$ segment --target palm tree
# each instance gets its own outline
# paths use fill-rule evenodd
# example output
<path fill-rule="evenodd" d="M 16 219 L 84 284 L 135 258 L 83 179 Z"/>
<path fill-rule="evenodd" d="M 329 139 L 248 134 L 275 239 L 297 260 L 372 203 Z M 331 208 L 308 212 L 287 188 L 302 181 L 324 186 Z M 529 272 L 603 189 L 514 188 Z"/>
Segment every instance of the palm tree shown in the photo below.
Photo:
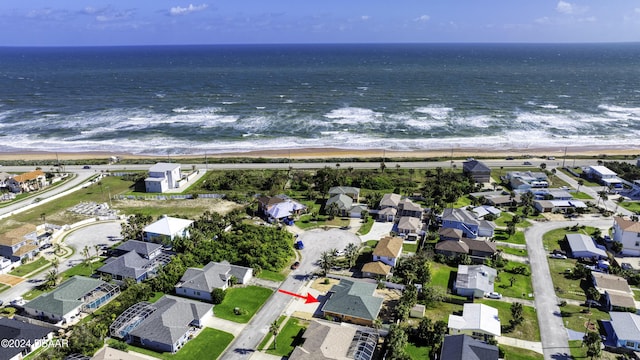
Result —
<path fill-rule="evenodd" d="M 345 255 L 349 263 L 349 266 L 352 267 L 354 266 L 359 254 L 360 247 L 354 243 L 349 243 L 345 248 Z"/>
<path fill-rule="evenodd" d="M 57 270 L 53 269 L 46 274 L 45 281 L 45 286 L 48 288 L 53 288 L 57 286 L 59 279 L 59 278 Z"/>
<path fill-rule="evenodd" d="M 59 242 L 57 243 L 55 243 L 53 247 L 54 251 L 54 255 L 55 255 L 59 254 L 62 250 L 62 248 Z"/>
<path fill-rule="evenodd" d="M 277 346 L 276 339 L 279 332 L 279 327 L 276 321 L 273 321 L 270 326 L 269 328 L 269 332 L 273 335 L 273 344 L 274 350 Z"/>
<path fill-rule="evenodd" d="M 598 192 L 598 205 L 600 202 L 600 200 L 602 200 L 605 211 L 607 211 L 606 202 L 608 200 L 608 196 L 607 191 L 603 190 Z"/>
<path fill-rule="evenodd" d="M 323 271 L 323 274 L 326 275 L 328 271 L 333 265 L 335 261 L 335 252 L 327 251 L 324 252 L 320 254 L 322 255 L 318 261 L 318 264 Z"/>
<path fill-rule="evenodd" d="M 56 257 L 54 257 L 51 261 L 51 263 L 54 267 L 57 273 L 59 271 L 60 259 Z"/>
<path fill-rule="evenodd" d="M 577 190 L 578 192 L 580 191 L 580 187 L 584 185 L 584 180 L 580 179 L 577 182 L 578 186 Z"/>
<path fill-rule="evenodd" d="M 90 267 L 90 271 L 91 269 L 91 257 L 88 245 L 85 245 L 85 246 L 82 251 L 82 254 L 84 258 L 84 261 L 85 265 Z"/>

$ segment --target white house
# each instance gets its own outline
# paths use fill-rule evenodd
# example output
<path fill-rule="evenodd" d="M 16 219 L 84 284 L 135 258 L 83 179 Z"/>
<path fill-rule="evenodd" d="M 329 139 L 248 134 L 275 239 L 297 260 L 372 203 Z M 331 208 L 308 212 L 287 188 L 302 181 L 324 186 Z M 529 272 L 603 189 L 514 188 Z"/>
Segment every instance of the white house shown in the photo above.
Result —
<path fill-rule="evenodd" d="M 565 236 L 568 243 L 571 249 L 572 257 L 577 258 L 602 258 L 606 259 L 608 257 L 606 251 L 602 248 L 598 246 L 590 236 L 583 234 L 566 234 Z"/>
<path fill-rule="evenodd" d="M 231 277 L 235 277 L 239 284 L 246 284 L 251 278 L 254 271 L 250 268 L 231 264 L 225 261 L 220 263 L 214 262 L 210 262 L 203 269 L 195 268 L 188 268 L 175 287 L 176 294 L 192 298 L 208 301 L 212 301 L 211 291 L 216 288 L 224 290 L 228 288 Z"/>
<path fill-rule="evenodd" d="M 161 243 L 165 240 L 173 240 L 174 238 L 179 236 L 185 238 L 190 237 L 189 228 L 193 222 L 192 220 L 164 216 L 159 220 L 147 226 L 143 230 L 143 240 L 151 242 Z"/>
<path fill-rule="evenodd" d="M 616 216 L 614 217 L 613 234 L 613 240 L 623 244 L 622 254 L 628 256 L 640 256 L 640 222 L 633 221 L 622 217 Z"/>
<path fill-rule="evenodd" d="M 403 239 L 396 237 L 387 236 L 380 239 L 373 252 L 373 261 L 380 261 L 392 267 L 396 265 L 397 260 L 402 252 L 403 243 Z"/>
<path fill-rule="evenodd" d="M 612 186 L 615 188 L 622 188 L 622 183 L 615 172 L 604 166 L 591 166 L 585 171 L 588 177 L 597 181 L 602 185 L 607 186 Z"/>
<path fill-rule="evenodd" d="M 497 271 L 490 267 L 483 265 L 458 265 L 457 275 L 453 290 L 457 294 L 461 296 L 481 298 L 486 294 L 494 291 L 494 283 L 497 276 Z"/>
<path fill-rule="evenodd" d="M 454 315 L 449 315 L 448 324 L 451 335 L 462 334 L 466 334 L 478 339 L 485 341 L 489 340 L 501 335 L 501 326 L 497 309 L 483 304 L 473 303 L 465 303 L 463 306 L 463 312 L 462 316 Z"/>
<path fill-rule="evenodd" d="M 149 175 L 145 180 L 145 191 L 151 193 L 162 193 L 169 189 L 177 188 L 179 187 L 178 182 L 181 178 L 181 168 L 180 164 L 168 163 L 157 163 L 149 169 Z"/>

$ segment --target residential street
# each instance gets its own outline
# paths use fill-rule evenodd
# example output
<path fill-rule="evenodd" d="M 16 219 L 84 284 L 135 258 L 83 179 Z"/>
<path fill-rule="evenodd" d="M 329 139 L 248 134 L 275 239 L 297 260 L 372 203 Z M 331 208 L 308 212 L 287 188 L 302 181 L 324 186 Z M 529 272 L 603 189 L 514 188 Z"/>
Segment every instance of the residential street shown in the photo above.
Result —
<path fill-rule="evenodd" d="M 548 253 L 544 248 L 542 240 L 544 234 L 552 230 L 578 224 L 599 227 L 610 227 L 613 223 L 612 219 L 599 220 L 577 219 L 573 221 L 536 223 L 525 231 L 525 235 L 532 275 L 531 275 L 535 297 L 535 305 L 539 324 L 544 355 L 545 359 L 550 360 L 569 359 L 570 355 L 567 332 L 560 316 L 560 310 L 549 268 L 548 259 Z"/>

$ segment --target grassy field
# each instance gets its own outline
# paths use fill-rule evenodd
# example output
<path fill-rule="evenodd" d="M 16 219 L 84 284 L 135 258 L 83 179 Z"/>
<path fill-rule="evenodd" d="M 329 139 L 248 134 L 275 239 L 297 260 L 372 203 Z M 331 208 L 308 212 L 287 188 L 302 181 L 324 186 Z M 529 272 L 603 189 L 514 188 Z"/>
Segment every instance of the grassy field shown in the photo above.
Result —
<path fill-rule="evenodd" d="M 502 251 L 503 253 L 508 254 L 525 257 L 529 256 L 528 255 L 528 253 L 526 249 L 513 248 L 506 246 L 498 246 L 498 249 Z"/>
<path fill-rule="evenodd" d="M 46 265 L 51 263 L 43 257 L 39 257 L 35 260 L 19 266 L 8 274 L 12 275 L 19 276 L 24 276 Z"/>
<path fill-rule="evenodd" d="M 593 308 L 589 310 L 587 307 L 574 305 L 567 305 L 560 308 L 561 312 L 566 312 L 567 316 L 563 317 L 565 327 L 576 331 L 583 332 L 586 330 L 585 324 L 589 321 L 589 322 L 597 324 L 597 320 L 609 320 L 610 318 L 609 313 Z"/>
<path fill-rule="evenodd" d="M 272 344 L 271 348 L 267 350 L 267 353 L 280 356 L 289 356 L 295 347 L 303 342 L 302 335 L 308 324 L 308 322 L 294 318 L 290 318 L 278 334 L 275 340 L 276 344 L 275 349 Z"/>
<path fill-rule="evenodd" d="M 422 346 L 418 346 L 414 344 L 410 343 L 409 342 L 405 348 L 406 353 L 407 353 L 412 360 L 419 360 L 428 359 L 429 357 L 430 347 Z"/>
<path fill-rule="evenodd" d="M 534 307 L 523 306 L 523 313 L 524 321 L 512 331 L 508 333 L 503 333 L 502 335 L 530 341 L 540 341 L 540 332 L 536 313 Z M 480 302 L 497 309 L 498 310 L 500 321 L 502 325 L 508 325 L 510 320 L 512 319 L 510 308 L 511 304 L 503 301 L 483 299 L 478 301 Z"/>
<path fill-rule="evenodd" d="M 544 358 L 543 354 L 540 354 L 536 352 L 520 348 L 503 345 L 498 346 L 504 351 L 505 355 L 504 359 L 511 360 L 543 360 Z"/>
<path fill-rule="evenodd" d="M 589 195 L 583 192 L 576 192 L 572 193 L 572 194 L 575 199 L 593 200 L 592 199 L 594 198 Z"/>
<path fill-rule="evenodd" d="M 245 287 L 241 287 L 228 289 L 225 298 L 222 303 L 214 307 L 214 313 L 217 317 L 240 323 L 247 323 L 264 303 L 272 293 L 272 290 L 257 286 L 249 286 Z M 241 311 L 241 315 L 236 315 L 233 310 L 238 307 Z"/>
<path fill-rule="evenodd" d="M 552 259 L 550 258 L 548 262 L 551 276 L 557 295 L 562 298 L 571 299 L 581 301 L 585 301 L 586 299 L 584 288 L 587 285 L 586 280 L 576 279 L 572 279 L 566 276 L 566 269 L 574 269 L 577 261 L 573 259 Z"/>
<path fill-rule="evenodd" d="M 530 275 L 513 274 L 505 270 L 510 269 L 516 266 L 524 266 L 528 269 L 528 273 L 530 273 L 529 266 L 513 262 L 510 262 L 500 273 L 494 284 L 495 291 L 502 293 L 504 296 L 525 299 L 531 299 L 528 295 L 533 293 L 533 289 L 531 281 Z M 511 278 L 515 279 L 512 286 L 510 280 Z"/>
<path fill-rule="evenodd" d="M 434 321 L 442 320 L 443 321 L 448 322 L 448 316 L 456 312 L 461 312 L 464 306 L 460 305 L 446 302 L 436 302 L 434 307 L 428 307 L 425 311 L 425 316 L 429 318 Z"/>
<path fill-rule="evenodd" d="M 506 212 L 502 212 L 500 217 L 495 220 L 496 225 L 500 226 L 504 226 L 506 227 L 509 222 L 513 220 L 513 214 Z M 520 228 L 524 228 L 528 227 L 532 225 L 530 222 L 523 218 L 520 219 L 522 220 L 515 225 Z"/>
<path fill-rule="evenodd" d="M 61 273 L 62 281 L 64 281 L 69 278 L 76 275 L 89 277 L 99 268 L 104 265 L 104 260 L 102 259 L 97 261 L 93 261 L 90 266 L 86 266 L 85 264 L 81 263 Z"/>
<path fill-rule="evenodd" d="M 619 205 L 626 209 L 635 213 L 640 212 L 640 202 L 630 202 L 627 201 L 623 202 Z"/>
<path fill-rule="evenodd" d="M 286 275 L 279 272 L 272 271 L 268 270 L 261 270 L 257 277 L 261 279 L 274 281 L 279 282 L 283 281 L 286 279 Z"/>
<path fill-rule="evenodd" d="M 328 216 L 322 215 L 318 215 L 316 218 L 316 222 L 312 220 L 311 214 L 305 214 L 300 217 L 300 220 L 296 221 L 296 225 L 300 228 L 304 230 L 319 227 L 326 226 L 341 227 L 348 226 L 351 221 L 347 218 L 336 217 L 332 220 L 328 220 Z"/>
<path fill-rule="evenodd" d="M 360 235 L 365 235 L 369 233 L 374 223 L 374 221 L 373 217 L 369 217 L 365 223 L 364 222 L 358 231 L 359 236 Z"/>
<path fill-rule="evenodd" d="M 128 345 L 127 350 L 133 351 L 160 359 L 167 360 L 180 360 L 203 359 L 217 359 L 231 342 L 234 338 L 232 334 L 211 328 L 204 328 L 200 334 L 195 338 L 186 343 L 184 347 L 174 354 L 168 353 L 161 353 L 151 350 L 131 345 Z"/>
<path fill-rule="evenodd" d="M 495 232 L 494 238 L 496 241 L 500 241 L 505 242 L 516 244 L 526 244 L 524 233 L 520 231 L 516 231 L 513 235 L 509 235 L 505 230 L 500 229 L 496 229 Z"/>
<path fill-rule="evenodd" d="M 439 286 L 447 290 L 449 283 L 450 278 L 452 275 L 452 273 L 457 272 L 457 268 L 449 266 L 448 265 L 434 262 L 432 262 L 430 266 L 431 266 L 431 285 Z"/>
<path fill-rule="evenodd" d="M 591 359 L 587 354 L 587 347 L 582 345 L 582 340 L 574 340 L 569 342 L 569 346 L 572 359 L 578 360 L 581 359 Z M 613 360 L 624 359 L 615 354 L 606 351 L 602 351 L 601 356 L 596 359 L 603 360 Z"/>

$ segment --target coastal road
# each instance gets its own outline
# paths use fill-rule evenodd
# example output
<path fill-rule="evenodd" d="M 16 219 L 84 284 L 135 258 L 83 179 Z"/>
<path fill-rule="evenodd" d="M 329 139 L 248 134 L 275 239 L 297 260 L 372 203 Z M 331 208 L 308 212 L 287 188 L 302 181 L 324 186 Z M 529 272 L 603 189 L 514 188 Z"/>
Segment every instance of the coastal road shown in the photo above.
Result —
<path fill-rule="evenodd" d="M 548 264 L 548 253 L 544 248 L 542 239 L 544 234 L 552 230 L 578 224 L 599 227 L 612 227 L 612 219 L 603 220 L 595 218 L 583 218 L 572 221 L 537 223 L 526 230 L 525 235 L 532 275 L 531 275 L 535 297 L 535 304 L 539 325 L 544 355 L 545 359 L 549 360 L 570 359 L 570 352 L 568 342 L 568 335 L 563 323 L 558 302 Z"/>

